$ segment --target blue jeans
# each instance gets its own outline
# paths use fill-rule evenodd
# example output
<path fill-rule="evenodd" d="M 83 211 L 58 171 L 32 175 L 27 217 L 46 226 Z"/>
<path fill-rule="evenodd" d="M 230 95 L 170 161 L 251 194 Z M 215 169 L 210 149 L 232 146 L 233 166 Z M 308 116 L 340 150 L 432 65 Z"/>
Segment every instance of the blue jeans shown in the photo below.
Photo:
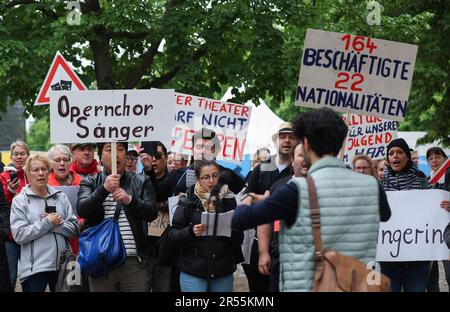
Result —
<path fill-rule="evenodd" d="M 47 285 L 49 285 L 50 292 L 55 292 L 55 290 L 57 279 L 57 271 L 52 271 L 50 272 L 43 272 L 39 273 L 29 276 L 26 280 L 21 283 L 22 285 L 23 292 L 45 292 Z"/>
<path fill-rule="evenodd" d="M 207 280 L 190 275 L 180 271 L 180 284 L 182 292 L 207 292 Z M 233 274 L 224 277 L 213 279 L 211 281 L 211 292 L 233 292 L 233 283 L 234 281 Z"/>
<path fill-rule="evenodd" d="M 10 276 L 11 285 L 13 290 L 15 289 L 18 271 L 18 263 L 20 256 L 20 245 L 19 245 L 14 241 L 6 241 L 5 243 L 5 247 L 8 264 L 8 265 Z"/>
<path fill-rule="evenodd" d="M 391 279 L 391 292 L 401 292 L 402 290 L 406 292 L 425 292 L 427 287 L 431 266 L 431 262 L 427 261 L 416 261 L 412 262 L 380 262 L 381 272 Z"/>

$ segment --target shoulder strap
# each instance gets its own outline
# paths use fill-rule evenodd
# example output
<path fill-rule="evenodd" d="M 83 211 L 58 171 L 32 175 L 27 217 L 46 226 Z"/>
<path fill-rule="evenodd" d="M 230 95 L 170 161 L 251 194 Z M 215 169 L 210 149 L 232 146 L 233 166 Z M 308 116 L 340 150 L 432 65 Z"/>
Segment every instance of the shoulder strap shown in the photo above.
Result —
<path fill-rule="evenodd" d="M 320 213 L 316 189 L 314 181 L 311 176 L 308 175 L 307 180 L 309 199 L 310 203 L 311 223 L 314 241 L 315 247 L 315 261 L 319 262 L 323 261 L 323 247 L 321 233 Z"/>
<path fill-rule="evenodd" d="M 116 207 L 114 215 L 114 220 L 117 222 L 119 219 L 122 207 L 122 203 L 118 202 L 116 202 Z"/>

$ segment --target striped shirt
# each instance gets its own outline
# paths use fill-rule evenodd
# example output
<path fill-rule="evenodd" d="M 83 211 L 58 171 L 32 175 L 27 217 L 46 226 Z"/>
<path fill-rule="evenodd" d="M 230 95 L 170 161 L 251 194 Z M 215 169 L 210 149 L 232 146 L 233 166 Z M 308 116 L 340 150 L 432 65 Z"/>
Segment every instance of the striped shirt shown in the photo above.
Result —
<path fill-rule="evenodd" d="M 418 169 L 415 165 L 410 163 L 407 169 L 401 172 L 394 172 L 389 166 L 384 172 L 384 178 L 381 183 L 382 187 L 385 191 L 399 191 L 403 190 L 424 189 L 428 189 L 428 184 L 425 178 L 420 178 Z"/>
<path fill-rule="evenodd" d="M 121 209 L 118 221 L 120 231 L 125 247 L 127 256 L 137 256 L 136 244 L 134 238 L 129 222 L 125 214 L 124 209 Z M 105 214 L 105 218 L 113 218 L 115 211 L 117 202 L 113 200 L 112 194 L 109 194 L 103 203 L 103 206 Z"/>

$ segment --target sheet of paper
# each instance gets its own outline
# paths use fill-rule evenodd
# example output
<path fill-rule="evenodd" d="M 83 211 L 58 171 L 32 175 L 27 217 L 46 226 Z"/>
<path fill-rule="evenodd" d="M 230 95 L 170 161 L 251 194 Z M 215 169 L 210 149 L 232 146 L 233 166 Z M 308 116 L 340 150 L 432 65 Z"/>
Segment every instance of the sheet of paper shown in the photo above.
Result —
<path fill-rule="evenodd" d="M 195 184 L 196 182 L 195 171 L 192 169 L 188 169 L 186 173 L 186 187 L 189 187 Z"/>
<path fill-rule="evenodd" d="M 168 198 L 169 214 L 169 222 L 171 226 L 172 224 L 172 220 L 176 210 L 177 209 L 180 196 L 174 196 Z"/>
<path fill-rule="evenodd" d="M 227 212 L 218 214 L 217 229 L 216 235 L 219 236 L 231 237 L 231 222 L 234 212 L 233 210 Z M 204 236 L 212 236 L 214 231 L 214 226 L 216 213 L 211 213 L 203 212 L 201 218 L 201 223 L 207 225 L 207 228 L 203 235 Z"/>

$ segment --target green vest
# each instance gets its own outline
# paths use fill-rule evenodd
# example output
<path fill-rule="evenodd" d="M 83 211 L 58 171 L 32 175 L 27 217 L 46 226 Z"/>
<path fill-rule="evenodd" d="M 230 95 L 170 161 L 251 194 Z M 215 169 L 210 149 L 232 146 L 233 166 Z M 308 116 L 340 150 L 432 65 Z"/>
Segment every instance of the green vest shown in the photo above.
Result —
<path fill-rule="evenodd" d="M 378 183 L 374 177 L 354 172 L 346 168 L 342 162 L 334 157 L 324 157 L 312 166 L 309 171 L 314 181 L 316 186 L 321 217 L 321 230 L 324 249 L 333 249 L 363 262 L 368 263 L 375 260 L 379 222 L 379 190 Z M 282 221 L 280 231 L 280 291 L 311 291 L 314 269 L 314 245 L 311 227 L 310 210 L 308 191 L 306 179 L 302 178 L 294 178 L 290 181 L 295 183 L 299 193 L 297 218 L 293 226 L 288 229 Z"/>

